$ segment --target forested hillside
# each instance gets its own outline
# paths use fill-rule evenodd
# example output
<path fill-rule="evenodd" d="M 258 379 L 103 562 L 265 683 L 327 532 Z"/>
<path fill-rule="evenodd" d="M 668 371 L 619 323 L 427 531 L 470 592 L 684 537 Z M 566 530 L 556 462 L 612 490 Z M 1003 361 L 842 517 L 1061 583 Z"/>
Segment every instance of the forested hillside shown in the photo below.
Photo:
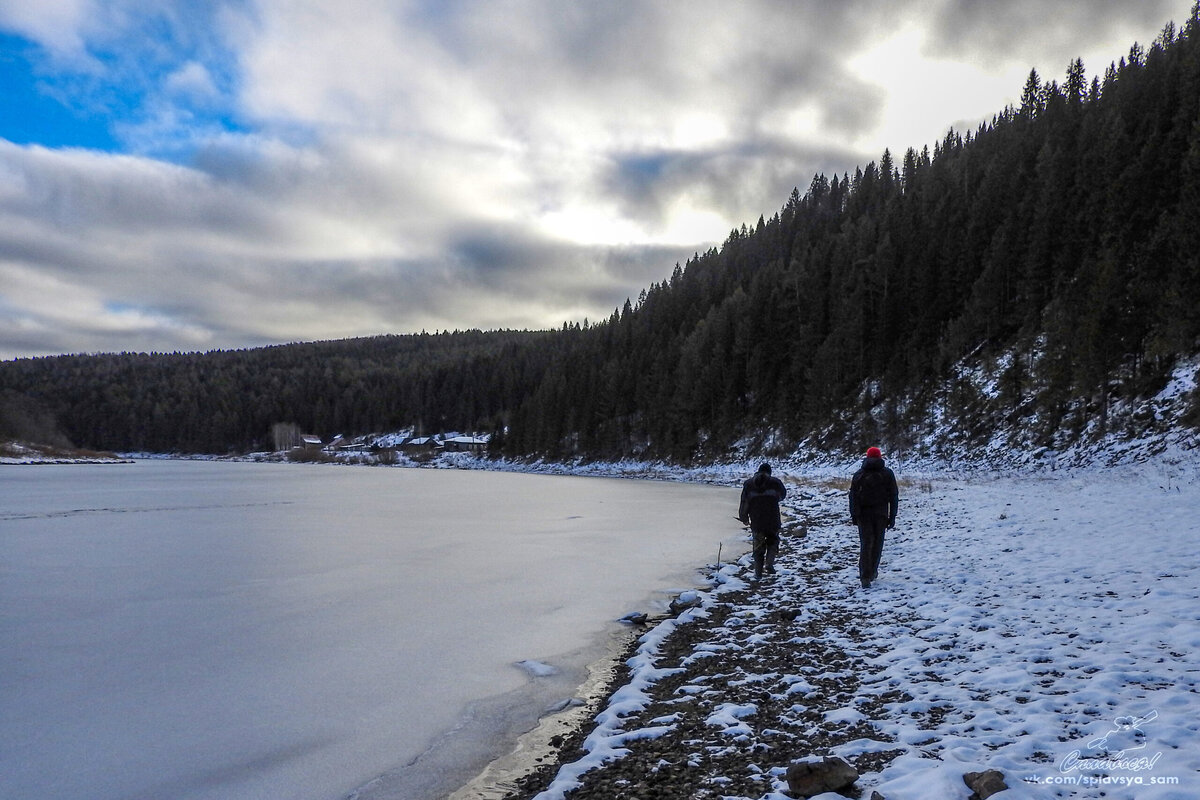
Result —
<path fill-rule="evenodd" d="M 820 432 L 832 446 L 866 422 L 867 434 L 903 444 L 925 415 L 935 390 L 951 382 L 963 360 L 995 359 L 1002 366 L 995 404 L 1036 421 L 1044 440 L 1083 427 L 1088 417 L 1105 414 L 1110 401 L 1159 389 L 1177 356 L 1196 352 L 1200 321 L 1200 26 L 1195 13 L 1180 32 L 1169 25 L 1148 52 L 1135 44 L 1128 57 L 1089 81 L 1077 59 L 1059 84 L 1031 73 L 1019 108 L 1004 109 L 990 124 L 896 159 L 890 152 L 851 175 L 815 177 L 804 196 L 796 191 L 778 215 L 732 232 L 722 247 L 697 256 L 599 328 L 584 333 L 514 418 L 511 452 L 579 447 L 589 452 L 720 453 L 737 437 L 782 434 L 782 446 Z M 978 397 L 961 397 L 958 408 L 981 410 Z"/>
<path fill-rule="evenodd" d="M 7 389 L 10 407 L 17 391 L 30 396 L 55 415 L 63 432 L 75 443 L 106 450 L 205 453 L 224 453 L 270 446 L 270 428 L 277 422 L 292 422 L 327 439 L 338 433 L 392 430 L 414 425 L 437 431 L 449 427 L 465 428 L 501 417 L 503 410 L 520 402 L 541 376 L 544 349 L 555 337 L 548 332 L 453 332 L 286 345 L 259 349 L 201 354 L 125 354 L 53 357 L 0 363 L 0 417 Z"/>
<path fill-rule="evenodd" d="M 1034 438 L 1053 444 L 1106 416 L 1115 401 L 1156 392 L 1178 359 L 1200 351 L 1200 10 L 1199 3 L 1180 30 L 1169 24 L 1149 49 L 1135 45 L 1127 57 L 1090 79 L 1077 59 L 1059 82 L 1030 74 L 1019 107 L 1004 109 L 988 124 L 900 156 L 890 153 L 850 174 L 817 177 L 773 216 L 733 231 L 722 246 L 697 255 L 602 322 L 542 333 L 467 333 L 388 337 L 208 354 L 75 356 L 0 363 L 0 390 L 24 394 L 50 411 L 76 444 L 105 449 L 221 452 L 255 447 L 274 422 L 289 421 L 325 436 L 409 427 L 497 432 L 494 449 L 509 455 L 719 457 L 735 442 L 783 450 L 806 438 L 837 447 L 865 423 L 869 437 L 901 444 L 912 441 L 941 392 L 969 435 L 982 436 L 999 420 L 1028 427 Z M 995 393 L 987 397 L 958 379 L 965 366 L 986 365 L 996 376 Z"/>

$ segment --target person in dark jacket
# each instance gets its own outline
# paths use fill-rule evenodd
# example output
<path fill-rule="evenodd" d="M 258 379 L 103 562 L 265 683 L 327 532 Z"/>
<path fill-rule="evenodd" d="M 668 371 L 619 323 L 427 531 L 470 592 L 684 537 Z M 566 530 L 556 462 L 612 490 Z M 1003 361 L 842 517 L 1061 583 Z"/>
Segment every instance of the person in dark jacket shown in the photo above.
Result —
<path fill-rule="evenodd" d="M 849 493 L 849 509 L 852 522 L 859 527 L 860 539 L 859 573 L 862 587 L 867 588 L 876 579 L 882 551 L 885 530 L 894 528 L 898 504 L 898 488 L 894 473 L 884 463 L 881 451 L 878 447 L 869 447 L 859 470 L 853 476 Z"/>
<path fill-rule="evenodd" d="M 764 569 L 772 575 L 776 572 L 774 562 L 779 550 L 781 522 L 779 502 L 786 497 L 786 489 L 780 480 L 772 476 L 772 470 L 769 464 L 763 463 L 753 477 L 744 482 L 739 507 L 738 518 L 745 524 L 749 524 L 753 534 L 753 559 L 756 581 L 761 579 Z"/>

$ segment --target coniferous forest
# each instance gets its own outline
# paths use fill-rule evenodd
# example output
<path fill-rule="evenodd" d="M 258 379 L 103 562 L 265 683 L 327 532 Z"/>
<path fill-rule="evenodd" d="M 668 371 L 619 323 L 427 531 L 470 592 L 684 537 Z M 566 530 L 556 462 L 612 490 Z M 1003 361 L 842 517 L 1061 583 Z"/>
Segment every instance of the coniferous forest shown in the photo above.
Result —
<path fill-rule="evenodd" d="M 1180 29 L 1169 24 L 1149 48 L 1134 45 L 1127 56 L 1093 77 L 1077 59 L 1055 80 L 1031 72 L 1020 101 L 974 131 L 950 133 L 930 147 L 893 154 L 840 175 L 817 175 L 773 216 L 733 230 L 722 244 L 692 258 L 602 321 L 543 332 L 479 331 L 378 337 L 203 354 L 115 354 L 22 359 L 0 363 L 0 408 L 21 408 L 80 446 L 106 450 L 221 453 L 266 447 L 273 423 L 290 422 L 325 437 L 406 428 L 493 432 L 493 451 L 508 456 L 718 458 L 736 442 L 779 448 L 807 440 L 839 447 L 865 435 L 900 444 L 912 440 L 939 388 L 963 393 L 953 403 L 965 418 L 984 401 L 1049 444 L 1105 416 L 1114 402 L 1157 392 L 1179 359 L 1200 352 L 1200 2 Z M 968 363 L 991 363 L 999 373 L 995 396 L 981 400 L 954 379 Z M 983 436 L 978 420 L 963 419 L 963 428 Z"/>

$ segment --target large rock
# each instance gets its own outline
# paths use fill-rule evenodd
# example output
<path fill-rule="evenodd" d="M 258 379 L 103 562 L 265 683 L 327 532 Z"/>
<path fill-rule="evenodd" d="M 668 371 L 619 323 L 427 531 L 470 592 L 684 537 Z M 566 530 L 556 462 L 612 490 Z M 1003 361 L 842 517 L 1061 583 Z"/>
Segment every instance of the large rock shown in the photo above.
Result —
<path fill-rule="evenodd" d="M 677 616 L 686 610 L 703 606 L 703 599 L 697 591 L 689 590 L 682 593 L 674 600 L 670 603 L 669 608 L 670 612 L 673 616 Z"/>
<path fill-rule="evenodd" d="M 963 778 L 964 782 L 973 792 L 970 800 L 985 800 L 995 794 L 1008 789 L 1002 773 L 996 770 L 988 770 L 982 772 L 966 773 Z"/>
<path fill-rule="evenodd" d="M 786 776 L 790 794 L 796 798 L 808 798 L 826 792 L 839 791 L 850 786 L 858 779 L 859 775 L 851 765 L 842 759 L 834 757 L 829 757 L 818 760 L 805 760 L 791 763 L 787 769 Z"/>

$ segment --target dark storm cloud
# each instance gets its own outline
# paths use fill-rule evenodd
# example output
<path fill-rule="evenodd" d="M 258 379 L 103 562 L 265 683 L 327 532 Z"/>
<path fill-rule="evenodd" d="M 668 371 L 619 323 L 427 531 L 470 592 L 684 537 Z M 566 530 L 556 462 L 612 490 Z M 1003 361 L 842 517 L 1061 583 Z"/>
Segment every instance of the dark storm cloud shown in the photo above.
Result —
<path fill-rule="evenodd" d="M 845 170 L 847 164 L 853 164 L 862 154 L 835 144 L 807 146 L 780 139 L 763 139 L 739 143 L 735 146 L 704 151 L 662 151 L 616 154 L 604 181 L 605 192 L 619 199 L 626 215 L 660 224 L 676 199 L 684 195 L 708 207 L 718 209 L 730 219 L 740 222 L 754 222 L 738 216 L 748 208 L 760 207 L 767 217 L 784 204 L 792 189 L 798 187 L 803 191 L 815 174 L 822 173 L 830 177 Z"/>
<path fill-rule="evenodd" d="M 463 284 L 515 296 L 546 297 L 552 302 L 578 307 L 617 304 L 644 287 L 668 277 L 675 263 L 693 253 L 687 247 L 655 245 L 590 245 L 536 237 L 517 227 L 476 226 L 453 238 L 446 248 L 451 256 L 446 272 Z"/>
<path fill-rule="evenodd" d="M 1101 42 L 1111 41 L 1125 30 L 1157 31 L 1173 16 L 1178 20 L 1187 12 L 1191 0 L 1057 0 L 1049 4 L 1041 0 L 953 0 L 933 17 L 928 50 L 952 58 L 984 56 L 997 62 L 1017 60 L 1038 68 L 1044 79 L 1058 78 L 1069 62 Z M 1058 63 L 1038 63 L 1047 52 L 1059 53 Z M 1085 64 L 1091 73 L 1102 73 L 1107 64 Z M 1118 52 L 1111 57 L 1115 60 L 1122 54 Z"/>

